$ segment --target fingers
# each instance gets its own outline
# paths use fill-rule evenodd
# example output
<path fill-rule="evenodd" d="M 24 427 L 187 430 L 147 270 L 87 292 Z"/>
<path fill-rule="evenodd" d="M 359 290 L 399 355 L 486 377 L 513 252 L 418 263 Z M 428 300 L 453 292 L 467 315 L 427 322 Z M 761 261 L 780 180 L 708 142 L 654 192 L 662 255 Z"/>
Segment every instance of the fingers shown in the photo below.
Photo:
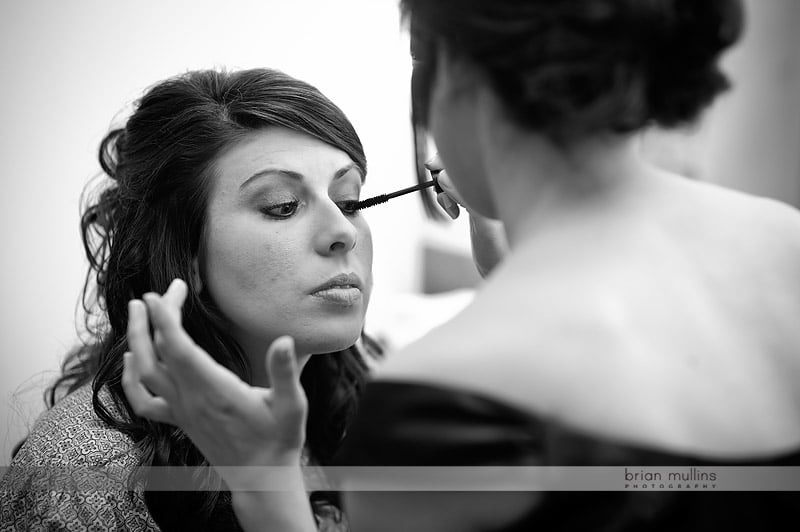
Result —
<path fill-rule="evenodd" d="M 171 283 L 161 299 L 170 309 L 177 312 L 178 319 L 180 320 L 180 311 L 186 299 L 188 292 L 188 288 L 185 282 L 181 279 L 176 278 Z"/>
<path fill-rule="evenodd" d="M 270 377 L 271 387 L 275 394 L 287 398 L 298 394 L 301 389 L 299 386 L 299 371 L 294 349 L 294 343 L 292 338 L 288 336 L 282 336 L 275 340 L 270 346 L 266 356 L 267 370 Z"/>
<path fill-rule="evenodd" d="M 443 170 L 438 173 L 438 182 L 443 192 L 437 194 L 437 201 L 439 204 L 452 219 L 457 219 L 460 213 L 459 203 L 461 203 L 460 197 L 457 193 L 446 171 Z"/>
<path fill-rule="evenodd" d="M 180 310 L 175 308 L 175 303 L 180 300 L 180 294 L 170 294 L 170 299 L 164 299 L 168 296 L 161 297 L 153 293 L 144 294 L 143 298 L 147 306 L 148 314 L 153 325 L 158 353 L 168 364 L 184 362 L 192 357 L 194 349 L 199 349 L 183 328 L 181 322 Z"/>
<path fill-rule="evenodd" d="M 164 423 L 174 424 L 173 419 L 169 405 L 165 399 L 161 397 L 153 397 L 141 382 L 141 376 L 137 368 L 134 354 L 131 352 L 124 353 L 124 361 L 122 379 L 122 385 L 126 396 L 134 412 L 138 415 L 156 421 Z"/>
<path fill-rule="evenodd" d="M 306 397 L 299 381 L 299 370 L 294 349 L 294 343 L 292 338 L 288 336 L 278 337 L 271 345 L 266 356 L 267 370 L 270 377 L 273 400 L 276 407 L 291 412 L 304 415 L 306 404 Z"/>
<path fill-rule="evenodd" d="M 453 219 L 457 219 L 460 213 L 460 209 L 457 203 L 445 192 L 437 194 L 436 198 L 437 202 L 448 215 Z"/>
<path fill-rule="evenodd" d="M 435 174 L 439 172 L 445 168 L 437 151 L 431 158 L 429 158 L 424 164 L 425 168 L 429 170 L 431 174 Z"/>
<path fill-rule="evenodd" d="M 277 339 L 272 343 L 267 353 L 267 368 L 271 383 L 271 404 L 273 414 L 277 422 L 282 428 L 279 438 L 287 449 L 294 450 L 301 448 L 305 439 L 304 429 L 307 412 L 307 399 L 299 381 L 299 370 L 294 349 L 294 343 L 291 337 L 285 336 Z"/>
<path fill-rule="evenodd" d="M 439 187 L 444 191 L 437 194 L 436 198 L 437 202 L 448 215 L 452 219 L 457 219 L 460 213 L 459 203 L 461 203 L 460 197 L 455 190 L 438 154 L 426 161 L 425 166 L 430 172 L 432 176 L 436 177 Z"/>
<path fill-rule="evenodd" d="M 181 292 L 181 283 L 170 285 L 178 292 L 170 292 L 170 300 L 165 301 L 163 297 L 150 293 L 143 296 L 147 305 L 147 309 L 154 328 L 154 345 L 164 364 L 171 370 L 170 374 L 175 394 L 182 397 L 190 396 L 197 393 L 211 393 L 218 390 L 216 386 L 221 382 L 237 384 L 240 380 L 233 373 L 219 365 L 209 354 L 196 344 L 182 326 L 179 306 L 185 297 Z M 173 402 L 170 397 L 166 397 L 168 401 Z"/>
<path fill-rule="evenodd" d="M 146 386 L 155 394 L 170 399 L 173 394 L 174 387 L 157 357 L 150 334 L 147 310 L 141 300 L 131 300 L 128 306 L 129 314 L 127 334 L 129 348 L 132 352 L 138 381 Z"/>

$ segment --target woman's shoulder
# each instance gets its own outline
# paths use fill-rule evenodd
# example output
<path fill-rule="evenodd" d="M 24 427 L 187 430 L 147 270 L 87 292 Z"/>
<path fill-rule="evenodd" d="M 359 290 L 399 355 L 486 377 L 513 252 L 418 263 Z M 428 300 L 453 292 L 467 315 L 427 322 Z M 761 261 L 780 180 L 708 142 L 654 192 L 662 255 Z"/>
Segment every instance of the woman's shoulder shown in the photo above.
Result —
<path fill-rule="evenodd" d="M 738 237 L 738 242 L 743 245 L 760 246 L 761 250 L 770 248 L 777 252 L 791 253 L 796 260 L 800 260 L 800 209 L 789 203 L 775 198 L 749 193 L 713 183 L 680 178 L 672 180 L 676 194 L 681 194 L 682 201 L 675 205 L 675 213 L 682 216 L 699 231 L 699 235 L 704 236 L 704 228 L 711 230 L 713 236 L 729 235 Z M 693 233 L 687 233 L 685 237 L 691 237 Z"/>
<path fill-rule="evenodd" d="M 138 462 L 138 453 L 132 439 L 121 431 L 109 425 L 96 414 L 93 405 L 93 394 L 91 386 L 87 384 L 68 394 L 38 418 L 26 440 L 13 460 L 11 465 L 45 466 L 53 464 L 64 464 L 74 467 L 105 467 L 113 465 L 124 467 L 132 467 Z M 114 415 L 122 415 L 115 406 L 110 394 L 106 389 L 102 389 L 99 394 L 100 402 Z"/>
<path fill-rule="evenodd" d="M 395 353 L 390 353 L 375 373 L 375 381 L 402 381 L 471 390 L 497 399 L 535 417 L 558 420 L 565 426 L 639 445 L 665 448 L 678 453 L 730 455 L 768 453 L 799 444 L 797 415 L 798 404 L 778 387 L 752 400 L 757 386 L 750 384 L 737 390 L 726 381 L 731 372 L 717 371 L 711 366 L 720 362 L 713 356 L 698 366 L 690 351 L 653 355 L 647 342 L 636 342 L 638 335 L 617 333 L 613 325 L 597 319 L 554 319 L 556 300 L 547 312 L 506 313 L 498 304 L 490 313 L 484 308 L 467 309 L 420 340 Z M 784 381 L 768 374 L 753 382 L 776 383 Z M 772 365 L 754 364 L 760 370 L 767 371 Z M 771 411 L 773 416 L 763 416 L 764 411 Z"/>
<path fill-rule="evenodd" d="M 159 530 L 146 507 L 140 484 L 133 477 L 141 455 L 133 441 L 120 431 L 108 425 L 98 417 L 93 408 L 91 387 L 87 385 L 76 390 L 60 400 L 37 420 L 31 432 L 0 481 L 0 529 L 56 528 L 60 530 Z M 107 391 L 101 390 L 98 398 L 113 414 L 120 414 Z"/>
<path fill-rule="evenodd" d="M 548 310 L 526 301 L 528 289 L 522 287 L 517 294 L 520 300 L 514 302 L 511 294 L 506 294 L 507 304 L 491 288 L 492 280 L 473 301 L 449 321 L 433 329 L 423 337 L 399 350 L 388 354 L 380 366 L 375 369 L 373 379 L 377 381 L 404 381 L 469 390 L 500 399 L 516 408 L 546 417 L 558 417 L 563 413 L 562 400 L 568 397 L 571 404 L 585 400 L 588 405 L 598 405 L 587 395 L 589 391 L 599 392 L 604 383 L 610 382 L 616 361 L 613 354 L 592 356 L 581 353 L 589 335 L 601 334 L 595 326 L 583 326 L 577 316 L 569 323 L 556 317 L 558 301 Z M 595 386 L 578 385 L 591 376 L 595 379 Z M 614 390 L 622 392 L 618 385 Z"/>

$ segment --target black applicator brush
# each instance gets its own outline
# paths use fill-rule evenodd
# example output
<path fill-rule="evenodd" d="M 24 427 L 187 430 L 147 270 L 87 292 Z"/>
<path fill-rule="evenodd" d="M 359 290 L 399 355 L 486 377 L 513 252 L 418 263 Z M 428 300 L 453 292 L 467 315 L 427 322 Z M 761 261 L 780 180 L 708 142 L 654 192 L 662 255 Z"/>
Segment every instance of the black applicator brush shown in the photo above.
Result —
<path fill-rule="evenodd" d="M 365 200 L 349 202 L 348 208 L 351 210 L 359 210 L 367 208 L 387 202 L 390 199 L 434 186 L 437 192 L 442 192 L 441 188 L 438 184 L 438 180 L 435 175 L 432 180 L 410 187 L 399 190 L 395 192 L 380 195 L 365 199 Z"/>

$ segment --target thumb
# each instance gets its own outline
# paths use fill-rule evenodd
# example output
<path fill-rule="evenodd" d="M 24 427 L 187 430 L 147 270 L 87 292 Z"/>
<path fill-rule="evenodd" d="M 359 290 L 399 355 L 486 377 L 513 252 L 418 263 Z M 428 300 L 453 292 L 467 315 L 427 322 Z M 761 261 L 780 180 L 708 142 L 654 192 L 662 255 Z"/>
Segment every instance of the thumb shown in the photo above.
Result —
<path fill-rule="evenodd" d="M 443 170 L 438 173 L 437 180 L 438 183 L 443 192 L 447 194 L 454 200 L 459 203 L 463 202 L 456 188 L 449 177 L 449 175 L 446 170 Z"/>
<path fill-rule="evenodd" d="M 437 196 L 437 201 L 452 219 L 456 219 L 459 215 L 460 211 L 459 205 L 464 205 L 461 197 L 456 189 L 453 185 L 446 171 L 443 170 L 438 174 L 437 181 L 442 191 Z"/>
<path fill-rule="evenodd" d="M 267 352 L 266 359 L 267 370 L 270 377 L 274 400 L 279 403 L 297 403 L 301 406 L 305 398 L 303 391 L 299 383 L 299 370 L 295 354 L 293 339 L 289 336 L 282 336 L 273 341 Z"/>
<path fill-rule="evenodd" d="M 446 192 L 438 193 L 436 197 L 437 202 L 448 215 L 452 219 L 457 219 L 460 213 L 460 209 L 456 201 Z"/>
<path fill-rule="evenodd" d="M 162 299 L 169 307 L 177 312 L 178 316 L 180 316 L 180 311 L 187 297 L 188 292 L 188 288 L 185 282 L 179 278 L 175 278 L 170 284 L 167 290 L 162 297 Z"/>

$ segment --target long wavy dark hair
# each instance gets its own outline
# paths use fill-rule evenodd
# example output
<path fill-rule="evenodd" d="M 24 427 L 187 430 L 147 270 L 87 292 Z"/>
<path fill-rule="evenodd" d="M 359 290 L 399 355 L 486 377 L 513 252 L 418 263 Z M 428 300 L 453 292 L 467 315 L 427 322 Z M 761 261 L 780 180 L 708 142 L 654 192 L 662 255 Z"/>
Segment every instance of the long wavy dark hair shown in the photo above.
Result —
<path fill-rule="evenodd" d="M 307 134 L 345 152 L 366 176 L 366 159 L 360 139 L 344 113 L 314 87 L 273 69 L 253 69 L 233 72 L 214 70 L 193 71 L 157 83 L 142 96 L 124 127 L 111 130 L 99 145 L 99 162 L 106 177 L 98 190 L 86 188 L 80 229 L 89 266 L 82 296 L 87 338 L 67 356 L 61 376 L 47 392 L 46 399 L 51 408 L 62 395 L 91 382 L 94 412 L 108 425 L 132 437 L 141 453 L 140 466 L 197 466 L 209 464 L 185 434 L 174 427 L 135 416 L 121 387 L 123 354 L 127 349 L 127 302 L 149 291 L 163 293 L 173 278 L 183 278 L 190 288 L 183 310 L 183 325 L 192 338 L 221 364 L 248 382 L 251 368 L 219 309 L 194 280 L 192 263 L 202 249 L 212 165 L 223 149 L 253 131 L 276 125 Z M 329 463 L 353 414 L 367 375 L 364 355 L 377 355 L 381 349 L 363 334 L 360 344 L 334 354 L 310 358 L 300 378 L 309 400 L 306 445 L 312 461 L 322 465 Z M 230 494 L 220 489 L 211 476 L 197 481 L 212 487 L 208 490 L 145 492 L 145 502 L 162 530 L 238 529 L 230 507 Z M 311 495 L 316 518 L 342 518 L 336 493 L 316 493 Z M 122 418 L 102 403 L 98 394 L 106 388 Z"/>

